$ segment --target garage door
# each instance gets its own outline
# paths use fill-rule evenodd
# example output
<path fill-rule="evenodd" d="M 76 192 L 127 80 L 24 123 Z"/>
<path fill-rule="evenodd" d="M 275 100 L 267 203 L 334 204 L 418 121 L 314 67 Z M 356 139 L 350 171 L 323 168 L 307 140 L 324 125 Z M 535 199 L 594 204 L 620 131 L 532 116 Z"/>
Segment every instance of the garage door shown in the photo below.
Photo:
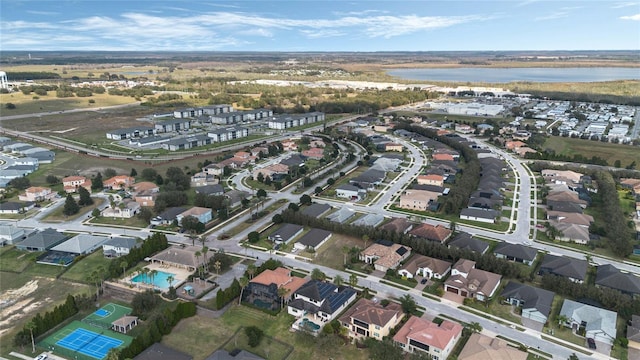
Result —
<path fill-rule="evenodd" d="M 458 289 L 450 287 L 447 287 L 447 291 L 455 294 L 458 294 Z"/>

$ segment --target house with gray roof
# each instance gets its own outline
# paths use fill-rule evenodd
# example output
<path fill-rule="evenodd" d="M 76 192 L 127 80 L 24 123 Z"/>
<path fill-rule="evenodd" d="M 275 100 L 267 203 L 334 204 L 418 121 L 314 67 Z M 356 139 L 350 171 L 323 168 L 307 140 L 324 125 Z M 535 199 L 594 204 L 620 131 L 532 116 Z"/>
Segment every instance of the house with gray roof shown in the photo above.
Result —
<path fill-rule="evenodd" d="M 159 121 L 154 124 L 154 129 L 156 132 L 160 132 L 164 133 L 168 132 L 179 131 L 190 129 L 191 125 L 191 120 L 187 119 L 170 119 L 172 120 Z"/>
<path fill-rule="evenodd" d="M 184 150 L 212 144 L 214 142 L 209 136 L 202 134 L 185 137 L 175 138 L 170 140 L 162 144 L 162 148 L 167 150 L 172 151 Z"/>
<path fill-rule="evenodd" d="M 150 224 L 153 225 L 163 225 L 170 224 L 177 220 L 178 215 L 182 213 L 188 209 L 184 207 L 172 207 L 167 209 L 163 212 L 157 216 L 151 219 Z"/>
<path fill-rule="evenodd" d="M 305 234 L 295 243 L 294 247 L 301 250 L 310 249 L 317 251 L 332 235 L 332 233 L 326 230 L 313 228 Z"/>
<path fill-rule="evenodd" d="M 301 210 L 301 214 L 312 217 L 317 218 L 319 218 L 325 214 L 333 208 L 329 204 L 325 204 L 314 203 Z"/>
<path fill-rule="evenodd" d="M 355 211 L 352 210 L 346 207 L 342 207 L 337 211 L 327 216 L 326 218 L 334 222 L 343 223 L 355 215 Z"/>
<path fill-rule="evenodd" d="M 386 174 L 384 171 L 371 168 L 361 174 L 349 180 L 350 184 L 357 186 L 363 189 L 372 190 L 383 182 L 385 178 Z"/>
<path fill-rule="evenodd" d="M 110 258 L 123 256 L 129 254 L 130 251 L 135 248 L 140 247 L 142 243 L 133 238 L 121 237 L 114 237 L 109 239 L 104 243 L 102 244 L 103 252 L 104 257 Z"/>
<path fill-rule="evenodd" d="M 538 322 L 543 324 L 547 322 L 552 306 L 553 299 L 555 294 L 550 291 L 511 281 L 505 287 L 501 295 L 508 303 L 522 308 L 522 317 Z"/>
<path fill-rule="evenodd" d="M 371 214 L 367 214 L 356 220 L 351 224 L 355 225 L 360 226 L 365 226 L 376 227 L 384 221 L 384 216 L 380 214 L 379 214 L 369 213 Z"/>
<path fill-rule="evenodd" d="M 224 195 L 224 187 L 220 184 L 215 184 L 211 185 L 208 185 L 195 187 L 194 189 L 196 193 L 211 196 L 220 196 Z"/>
<path fill-rule="evenodd" d="M 98 236 L 86 234 L 80 234 L 76 236 L 51 248 L 52 251 L 64 252 L 69 253 L 81 255 L 87 254 L 91 253 L 101 247 L 110 238 L 103 236 Z"/>
<path fill-rule="evenodd" d="M 499 212 L 490 208 L 485 209 L 475 208 L 465 208 L 461 210 L 460 219 L 467 220 L 482 222 L 487 223 L 494 223 L 500 214 Z"/>
<path fill-rule="evenodd" d="M 605 287 L 620 291 L 633 297 L 640 296 L 640 277 L 637 276 L 631 273 L 622 272 L 617 268 L 608 264 L 603 265 L 599 265 L 596 274 L 595 285 L 599 287 Z"/>
<path fill-rule="evenodd" d="M 46 251 L 59 244 L 64 242 L 68 237 L 52 228 L 48 228 L 41 231 L 36 231 L 27 236 L 23 241 L 17 243 L 16 247 L 18 250 L 33 251 Z"/>
<path fill-rule="evenodd" d="M 298 318 L 306 316 L 323 325 L 334 319 L 352 303 L 357 298 L 357 293 L 353 288 L 346 286 L 338 286 L 332 283 L 315 280 L 310 280 L 293 293 L 292 299 L 288 304 L 288 313 Z M 296 324 L 294 322 L 294 329 Z"/>
<path fill-rule="evenodd" d="M 30 210 L 35 207 L 35 202 L 21 202 L 7 201 L 9 202 L 0 203 L 0 214 L 17 214 L 26 212 Z"/>
<path fill-rule="evenodd" d="M 583 283 L 586 277 L 588 265 L 586 260 L 548 254 L 545 254 L 539 269 L 539 275 L 550 274 L 567 278 L 573 282 L 579 283 Z"/>
<path fill-rule="evenodd" d="M 25 238 L 25 230 L 16 226 L 11 223 L 0 223 L 0 247 L 6 244 L 8 245 L 13 244 Z"/>
<path fill-rule="evenodd" d="M 528 265 L 532 265 L 536 258 L 538 251 L 534 248 L 524 246 L 520 244 L 515 244 L 504 242 L 500 242 L 494 249 L 494 254 L 496 257 Z"/>
<path fill-rule="evenodd" d="M 584 329 L 585 337 L 594 339 L 596 341 L 611 345 L 616 337 L 616 327 L 617 313 L 597 307 L 570 300 L 565 300 L 559 314 L 566 317 L 567 321 L 563 325 L 566 327 L 571 328 L 573 332 L 579 332 L 580 329 Z"/>
<path fill-rule="evenodd" d="M 302 233 L 304 229 L 304 227 L 296 224 L 284 223 L 275 231 L 268 236 L 268 239 L 276 244 L 288 243 L 290 241 L 294 238 Z"/>
<path fill-rule="evenodd" d="M 224 195 L 229 201 L 229 206 L 230 208 L 234 208 L 242 205 L 242 200 L 247 199 L 249 199 L 253 196 L 249 193 L 244 191 L 238 190 L 233 189 L 228 191 Z"/>
<path fill-rule="evenodd" d="M 465 232 L 460 232 L 448 243 L 448 247 L 454 247 L 458 248 L 462 250 L 467 250 L 475 252 L 480 254 L 484 254 L 488 250 L 489 246 L 487 242 L 480 240 Z"/>

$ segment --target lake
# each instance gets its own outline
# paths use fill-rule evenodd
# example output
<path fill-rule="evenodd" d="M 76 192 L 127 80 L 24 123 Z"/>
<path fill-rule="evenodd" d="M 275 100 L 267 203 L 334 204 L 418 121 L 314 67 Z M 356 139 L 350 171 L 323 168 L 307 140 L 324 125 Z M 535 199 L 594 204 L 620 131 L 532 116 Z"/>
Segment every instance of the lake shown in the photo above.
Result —
<path fill-rule="evenodd" d="M 436 68 L 422 68 L 392 69 L 386 72 L 390 75 L 407 80 L 418 80 L 466 82 L 505 83 L 517 81 L 544 82 L 596 82 L 620 80 L 640 79 L 640 68 L 607 67 L 583 68 Z"/>

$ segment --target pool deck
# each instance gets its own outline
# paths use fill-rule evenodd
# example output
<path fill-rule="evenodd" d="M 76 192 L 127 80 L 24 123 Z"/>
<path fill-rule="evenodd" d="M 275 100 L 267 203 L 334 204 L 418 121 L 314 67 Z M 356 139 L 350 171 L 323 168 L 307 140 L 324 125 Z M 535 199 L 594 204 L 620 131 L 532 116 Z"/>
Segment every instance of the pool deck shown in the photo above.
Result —
<path fill-rule="evenodd" d="M 185 282 L 192 273 L 184 268 L 181 268 L 163 265 L 159 263 L 152 263 L 144 267 L 150 270 L 160 271 L 173 274 L 174 280 L 175 280 L 171 285 L 177 289 L 181 284 Z M 133 282 L 132 279 L 139 274 L 135 272 L 126 277 L 125 282 L 139 289 L 152 289 L 151 285 L 139 282 Z M 167 291 L 169 286 L 168 282 L 165 287 L 160 287 L 156 286 L 153 288 L 163 291 Z"/>

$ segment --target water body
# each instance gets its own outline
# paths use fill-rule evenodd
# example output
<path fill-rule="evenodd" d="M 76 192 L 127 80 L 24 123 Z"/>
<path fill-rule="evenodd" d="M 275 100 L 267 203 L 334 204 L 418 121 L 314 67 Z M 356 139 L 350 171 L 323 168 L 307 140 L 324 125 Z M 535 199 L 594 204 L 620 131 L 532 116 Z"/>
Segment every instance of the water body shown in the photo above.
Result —
<path fill-rule="evenodd" d="M 425 68 L 390 69 L 387 74 L 407 80 L 418 80 L 466 82 L 505 83 L 519 81 L 542 82 L 597 82 L 619 80 L 640 80 L 640 68 L 608 67 L 594 67 L 592 68 L 439 68 L 435 69 Z"/>

